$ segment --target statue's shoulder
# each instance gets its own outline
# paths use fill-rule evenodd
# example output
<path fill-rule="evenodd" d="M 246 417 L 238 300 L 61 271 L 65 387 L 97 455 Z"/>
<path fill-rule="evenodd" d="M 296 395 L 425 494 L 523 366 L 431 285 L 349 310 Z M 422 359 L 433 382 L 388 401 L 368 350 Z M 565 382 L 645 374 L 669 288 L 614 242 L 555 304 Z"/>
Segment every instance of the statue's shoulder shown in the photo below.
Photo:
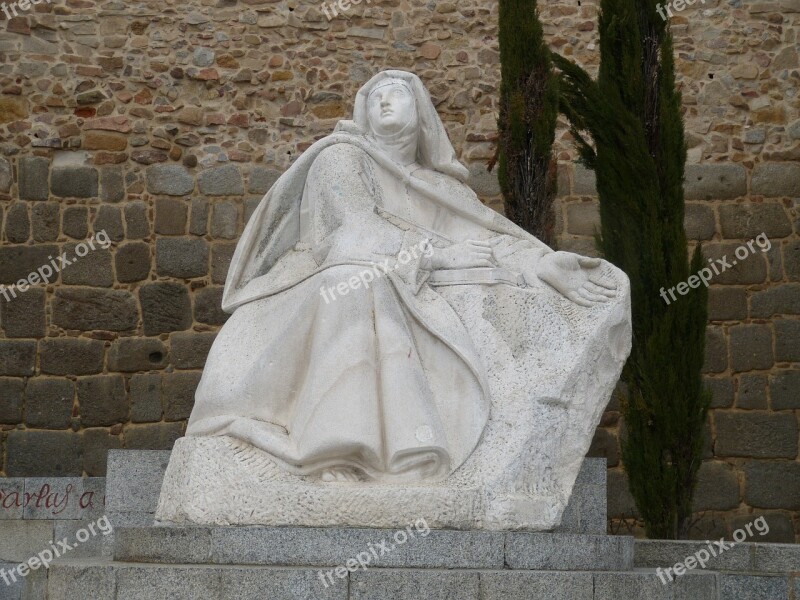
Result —
<path fill-rule="evenodd" d="M 314 165 L 321 168 L 328 167 L 339 169 L 356 166 L 362 163 L 365 159 L 369 158 L 369 154 L 357 144 L 346 141 L 334 142 L 323 149 L 314 160 Z"/>

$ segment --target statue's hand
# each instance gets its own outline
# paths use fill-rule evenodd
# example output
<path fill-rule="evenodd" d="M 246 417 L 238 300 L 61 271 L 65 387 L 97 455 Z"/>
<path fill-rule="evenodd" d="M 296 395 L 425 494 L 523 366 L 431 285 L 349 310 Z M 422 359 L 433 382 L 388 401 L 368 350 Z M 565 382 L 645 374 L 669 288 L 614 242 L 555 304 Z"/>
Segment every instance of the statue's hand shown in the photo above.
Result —
<path fill-rule="evenodd" d="M 543 255 L 536 266 L 536 274 L 540 280 L 544 281 L 570 300 L 582 306 L 589 307 L 597 303 L 607 302 L 616 296 L 617 290 L 615 282 L 610 278 L 602 274 L 600 268 L 602 263 L 599 258 L 590 258 L 567 252 L 559 251 Z"/>
<path fill-rule="evenodd" d="M 489 241 L 467 240 L 442 249 L 435 248 L 430 260 L 430 265 L 433 270 L 446 269 L 457 269 L 483 267 L 497 267 L 493 254 L 492 245 Z"/>

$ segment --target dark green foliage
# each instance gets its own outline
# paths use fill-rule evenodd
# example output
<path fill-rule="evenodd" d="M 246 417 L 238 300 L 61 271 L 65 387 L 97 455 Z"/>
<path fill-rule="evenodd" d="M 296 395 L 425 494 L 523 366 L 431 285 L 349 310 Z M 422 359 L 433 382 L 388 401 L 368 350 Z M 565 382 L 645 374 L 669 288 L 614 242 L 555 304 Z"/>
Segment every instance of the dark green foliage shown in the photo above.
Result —
<path fill-rule="evenodd" d="M 502 75 L 498 126 L 500 134 L 498 153 L 499 157 L 499 181 L 504 197 L 507 217 L 548 244 L 552 244 L 554 232 L 554 217 L 552 205 L 556 189 L 556 170 L 552 155 L 558 109 L 558 76 L 554 73 L 550 53 L 544 41 L 541 23 L 538 18 L 536 0 L 500 0 L 499 37 Z"/>
<path fill-rule="evenodd" d="M 599 24 L 601 61 L 598 81 L 593 81 L 581 68 L 562 57 L 553 57 L 562 72 L 563 110 L 571 122 L 584 162 L 596 172 L 601 218 L 600 247 L 606 258 L 626 272 L 631 280 L 633 324 L 633 348 L 623 373 L 626 390 L 622 403 L 626 432 L 622 445 L 623 457 L 631 488 L 649 537 L 666 538 L 686 537 L 691 513 L 691 502 L 702 454 L 704 427 L 711 395 L 703 388 L 701 375 L 707 316 L 707 288 L 702 286 L 666 305 L 659 292 L 682 282 L 705 265 L 699 245 L 689 263 L 683 223 L 684 203 L 682 184 L 686 154 L 679 92 L 675 88 L 672 43 L 667 25 L 656 13 L 654 0 L 601 0 Z M 595 149 L 580 134 L 588 131 Z"/>

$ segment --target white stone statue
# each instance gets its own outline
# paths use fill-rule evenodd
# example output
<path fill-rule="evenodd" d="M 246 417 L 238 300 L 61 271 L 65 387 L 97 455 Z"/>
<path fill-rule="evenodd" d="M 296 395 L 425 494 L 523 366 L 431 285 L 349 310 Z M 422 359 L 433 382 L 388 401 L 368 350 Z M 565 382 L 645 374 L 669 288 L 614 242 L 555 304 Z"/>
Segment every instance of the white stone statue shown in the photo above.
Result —
<path fill-rule="evenodd" d="M 158 517 L 163 520 L 212 523 L 319 524 L 390 526 L 411 514 L 445 527 L 546 528 L 558 523 L 582 460 L 630 348 L 629 282 L 623 273 L 605 261 L 553 250 L 482 203 L 465 182 L 468 172 L 457 158 L 425 87 L 415 74 L 393 70 L 377 74 L 358 91 L 352 121 L 341 121 L 333 134 L 315 143 L 284 173 L 258 206 L 237 246 L 224 291 L 223 308 L 233 314 L 220 332 L 209 355 L 187 431 L 176 446 L 164 485 Z"/>

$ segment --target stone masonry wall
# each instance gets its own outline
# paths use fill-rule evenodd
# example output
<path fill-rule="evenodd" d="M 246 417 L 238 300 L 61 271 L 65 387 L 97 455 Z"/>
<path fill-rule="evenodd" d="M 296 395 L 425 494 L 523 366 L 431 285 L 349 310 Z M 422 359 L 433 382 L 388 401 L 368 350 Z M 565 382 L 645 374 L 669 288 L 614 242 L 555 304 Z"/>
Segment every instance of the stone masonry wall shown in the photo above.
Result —
<path fill-rule="evenodd" d="M 74 260 L 92 237 L 95 248 L 63 270 L 56 279 L 0 302 L 0 476 L 104 475 L 107 448 L 168 448 L 183 433 L 207 352 L 226 315 L 219 310 L 222 287 L 235 243 L 259 199 L 291 161 L 348 115 L 357 88 L 380 68 L 415 70 L 427 84 L 462 160 L 471 167 L 472 185 L 491 207 L 502 210 L 496 180 L 484 167 L 494 150 L 499 73 L 495 1 L 362 0 L 329 22 L 319 2 L 290 0 L 22 1 L 0 25 L 0 283 L 10 286 L 63 253 Z M 799 0 L 752 2 L 710 0 L 677 14 L 672 21 L 689 147 L 686 227 L 692 241 L 702 241 L 709 256 L 720 257 L 763 231 L 773 243 L 769 253 L 758 252 L 713 280 L 706 374 L 715 396 L 697 502 L 697 536 L 726 532 L 759 514 L 768 514 L 772 540 L 794 541 L 800 533 L 800 463 L 798 459 L 798 420 L 800 416 L 800 114 L 797 40 L 800 23 Z M 569 133 L 559 128 L 559 247 L 592 254 L 597 210 L 592 174 L 575 165 Z M 552 48 L 596 68 L 596 1 L 558 0 L 542 4 L 542 16 Z M 609 458 L 611 529 L 638 531 L 618 457 L 619 412 L 612 401 L 591 451 Z M 113 243 L 106 249 L 100 243 L 103 231 Z"/>

